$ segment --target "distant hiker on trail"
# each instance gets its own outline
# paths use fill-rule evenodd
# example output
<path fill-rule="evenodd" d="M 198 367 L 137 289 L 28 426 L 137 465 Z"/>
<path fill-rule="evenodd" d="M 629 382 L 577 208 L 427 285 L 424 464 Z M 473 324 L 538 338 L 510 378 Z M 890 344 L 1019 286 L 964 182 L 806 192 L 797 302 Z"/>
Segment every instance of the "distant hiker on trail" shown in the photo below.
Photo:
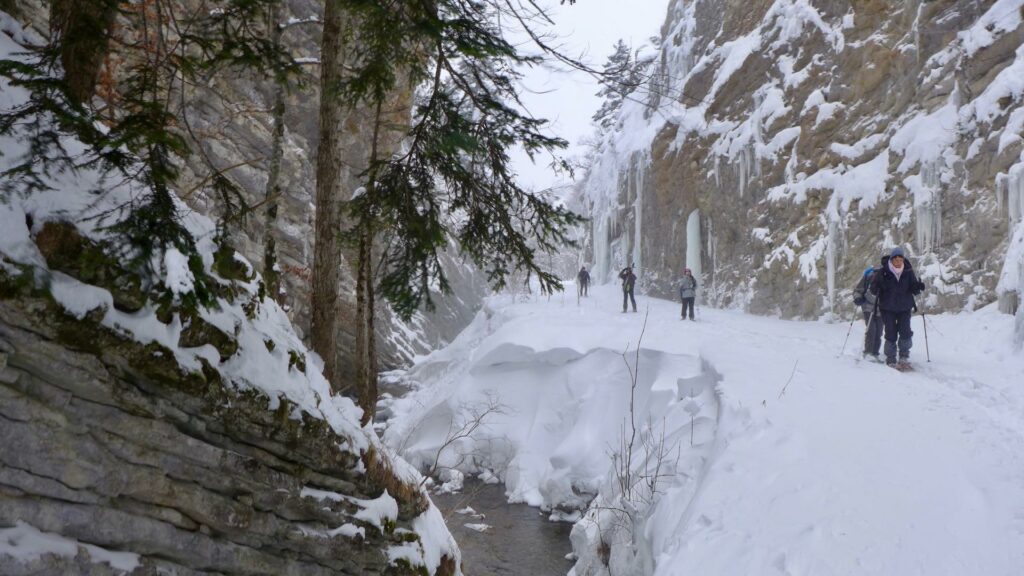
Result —
<path fill-rule="evenodd" d="M 861 277 L 853 292 L 855 305 L 860 306 L 863 314 L 866 327 L 864 341 L 863 356 L 872 358 L 876 361 L 880 361 L 879 357 L 882 335 L 882 322 L 877 305 L 877 297 L 868 290 L 875 275 L 885 266 L 889 256 L 888 251 L 882 255 L 881 266 L 876 268 L 869 265 Z"/>
<path fill-rule="evenodd" d="M 689 319 L 694 321 L 694 304 L 696 295 L 697 283 L 689 268 L 685 268 L 683 277 L 680 282 L 679 290 L 679 294 L 682 304 L 681 318 L 684 319 L 687 317 L 687 310 L 689 310 Z"/>
<path fill-rule="evenodd" d="M 623 307 L 622 312 L 627 312 L 627 301 L 632 303 L 633 312 L 637 312 L 637 308 L 634 296 L 634 291 L 636 279 L 636 276 L 633 272 L 632 265 L 629 265 L 620 272 L 619 277 L 622 281 L 623 297 Z"/>
<path fill-rule="evenodd" d="M 916 307 L 914 296 L 925 290 L 925 285 L 919 281 L 909 261 L 905 258 L 903 249 L 897 246 L 882 262 L 882 269 L 872 278 L 869 291 L 877 297 L 877 305 L 881 315 L 884 329 L 886 364 L 901 370 L 910 370 L 909 353 L 912 344 L 911 316 Z"/>
<path fill-rule="evenodd" d="M 578 296 L 588 296 L 588 289 L 590 281 L 590 276 L 585 266 L 582 266 L 577 276 L 578 290 Z"/>

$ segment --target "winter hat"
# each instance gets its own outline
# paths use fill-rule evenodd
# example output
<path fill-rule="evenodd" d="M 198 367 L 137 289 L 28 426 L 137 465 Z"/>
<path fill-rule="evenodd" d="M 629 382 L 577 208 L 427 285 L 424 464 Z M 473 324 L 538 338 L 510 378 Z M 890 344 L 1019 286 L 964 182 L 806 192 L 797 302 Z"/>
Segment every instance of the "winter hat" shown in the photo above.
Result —
<path fill-rule="evenodd" d="M 691 269 L 689 268 L 685 268 L 684 271 L 686 273 L 691 273 Z"/>
<path fill-rule="evenodd" d="M 890 253 L 890 258 L 900 257 L 904 257 L 905 258 L 904 250 L 900 247 L 894 247 Z"/>

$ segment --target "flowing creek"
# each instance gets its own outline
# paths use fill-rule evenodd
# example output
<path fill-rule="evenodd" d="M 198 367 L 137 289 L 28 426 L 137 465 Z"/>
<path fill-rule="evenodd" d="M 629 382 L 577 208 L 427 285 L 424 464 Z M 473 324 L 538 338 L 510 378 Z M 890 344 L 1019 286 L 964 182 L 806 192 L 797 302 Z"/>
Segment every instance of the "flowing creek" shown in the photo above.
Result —
<path fill-rule="evenodd" d="M 450 531 L 457 541 L 462 552 L 464 575 L 470 576 L 564 576 L 571 568 L 573 563 L 565 557 L 572 551 L 569 539 L 572 523 L 549 521 L 547 513 L 525 504 L 508 504 L 504 484 L 486 484 L 474 478 L 466 478 L 462 492 L 452 494 L 431 494 L 431 498 L 444 517 Z M 382 401 L 378 408 L 378 418 L 385 422 L 390 415 L 388 394 L 394 397 L 404 395 L 406 388 L 381 380 Z M 472 508 L 475 513 L 468 513 L 467 508 Z"/>
<path fill-rule="evenodd" d="M 457 494 L 432 494 L 431 498 L 441 511 L 451 532 L 462 550 L 464 573 L 468 576 L 508 575 L 513 576 L 564 576 L 573 565 L 566 557 L 571 551 L 569 536 L 572 523 L 549 521 L 547 513 L 525 504 L 508 504 L 503 484 L 485 484 L 475 479 L 467 479 L 463 491 Z M 484 525 L 489 526 L 482 532 L 467 526 Z M 459 513 L 468 507 L 472 508 L 476 514 Z"/>

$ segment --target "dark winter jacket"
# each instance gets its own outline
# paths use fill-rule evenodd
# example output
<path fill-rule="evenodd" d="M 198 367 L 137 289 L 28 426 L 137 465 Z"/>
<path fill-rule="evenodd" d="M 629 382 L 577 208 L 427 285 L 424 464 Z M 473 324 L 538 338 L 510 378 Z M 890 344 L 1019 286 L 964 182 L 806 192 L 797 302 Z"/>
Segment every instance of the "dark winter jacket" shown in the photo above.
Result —
<path fill-rule="evenodd" d="M 625 268 L 620 272 L 619 277 L 622 281 L 622 286 L 624 291 L 632 291 L 635 285 L 636 277 L 631 268 Z"/>
<path fill-rule="evenodd" d="M 869 288 L 875 276 L 879 272 L 880 268 L 868 268 L 861 277 L 853 292 L 855 306 L 856 305 L 860 306 L 865 313 L 870 314 L 875 312 L 876 296 L 870 292 Z"/>
<path fill-rule="evenodd" d="M 882 268 L 875 274 L 870 287 L 870 292 L 876 295 L 879 309 L 888 312 L 904 312 L 916 310 L 916 304 L 914 300 L 914 296 L 921 293 L 926 286 L 919 281 L 908 259 L 904 259 L 904 270 L 899 279 L 889 270 L 888 263 L 889 258 L 885 258 L 882 262 Z"/>
<path fill-rule="evenodd" d="M 693 276 L 684 275 L 680 283 L 679 291 L 680 299 L 691 298 L 695 298 L 696 294 L 697 282 Z"/>
<path fill-rule="evenodd" d="M 590 280 L 590 276 L 588 271 L 581 269 L 577 277 L 579 284 L 584 286 L 589 284 Z"/>

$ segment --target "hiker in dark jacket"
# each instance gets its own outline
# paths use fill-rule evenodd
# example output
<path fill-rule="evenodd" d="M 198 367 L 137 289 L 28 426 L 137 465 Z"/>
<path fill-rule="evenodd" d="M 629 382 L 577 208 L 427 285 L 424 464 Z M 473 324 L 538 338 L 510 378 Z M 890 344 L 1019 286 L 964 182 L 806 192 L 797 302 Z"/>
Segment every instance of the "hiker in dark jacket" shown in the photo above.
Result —
<path fill-rule="evenodd" d="M 622 281 L 623 297 L 623 312 L 627 312 L 627 300 L 632 303 L 633 312 L 637 312 L 637 309 L 634 294 L 635 283 L 637 278 L 632 269 L 632 265 L 629 265 L 620 272 L 619 277 Z"/>
<path fill-rule="evenodd" d="M 694 304 L 696 295 L 697 283 L 689 268 L 685 268 L 683 277 L 680 282 L 679 293 L 682 304 L 681 318 L 685 319 L 689 310 L 689 319 L 694 321 Z"/>
<path fill-rule="evenodd" d="M 588 289 L 590 281 L 590 276 L 585 266 L 582 266 L 577 276 L 578 288 L 578 296 L 588 296 Z"/>
<path fill-rule="evenodd" d="M 888 258 L 883 260 L 882 269 L 874 277 L 870 286 L 870 292 L 876 296 L 878 309 L 882 317 L 884 329 L 886 364 L 904 369 L 909 367 L 909 352 L 912 345 L 911 315 L 916 308 L 914 296 L 921 293 L 925 287 L 918 279 L 909 261 L 905 258 L 903 249 L 898 247 L 893 249 Z"/>
<path fill-rule="evenodd" d="M 868 290 L 874 275 L 884 267 L 889 255 L 888 251 L 883 254 L 880 267 L 869 267 L 865 270 L 853 292 L 855 306 L 860 306 L 862 311 L 866 327 L 864 342 L 863 355 L 878 361 L 881 347 L 882 331 L 882 320 L 876 305 L 876 296 Z"/>

